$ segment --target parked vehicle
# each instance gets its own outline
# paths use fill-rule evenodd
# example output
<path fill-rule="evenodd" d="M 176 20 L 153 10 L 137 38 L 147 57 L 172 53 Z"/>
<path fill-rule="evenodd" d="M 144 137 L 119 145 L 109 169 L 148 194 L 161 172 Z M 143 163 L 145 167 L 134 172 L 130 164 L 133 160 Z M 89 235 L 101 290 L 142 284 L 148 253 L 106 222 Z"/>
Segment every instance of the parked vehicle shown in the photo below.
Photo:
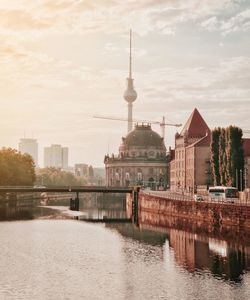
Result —
<path fill-rule="evenodd" d="M 209 190 L 209 198 L 213 201 L 222 201 L 235 202 L 238 198 L 238 192 L 237 188 L 233 187 L 217 186 L 213 187 L 210 187 Z"/>
<path fill-rule="evenodd" d="M 193 199 L 196 201 L 203 201 L 203 197 L 201 195 L 195 194 L 194 193 Z"/>

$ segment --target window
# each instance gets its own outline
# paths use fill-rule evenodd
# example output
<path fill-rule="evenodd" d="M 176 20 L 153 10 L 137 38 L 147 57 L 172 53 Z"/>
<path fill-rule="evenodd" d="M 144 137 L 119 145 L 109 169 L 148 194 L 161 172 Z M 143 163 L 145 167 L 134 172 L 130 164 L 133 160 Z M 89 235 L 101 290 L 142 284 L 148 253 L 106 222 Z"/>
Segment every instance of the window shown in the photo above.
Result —
<path fill-rule="evenodd" d="M 142 180 L 142 173 L 140 172 L 137 173 L 137 178 L 138 180 Z"/>

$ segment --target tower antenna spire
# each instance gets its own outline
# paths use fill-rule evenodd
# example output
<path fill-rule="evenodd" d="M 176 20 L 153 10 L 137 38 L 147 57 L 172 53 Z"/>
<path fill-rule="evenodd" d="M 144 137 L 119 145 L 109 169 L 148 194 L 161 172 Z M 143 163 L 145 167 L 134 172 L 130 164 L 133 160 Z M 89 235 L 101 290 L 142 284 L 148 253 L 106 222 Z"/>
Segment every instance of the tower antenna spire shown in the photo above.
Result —
<path fill-rule="evenodd" d="M 130 49 L 129 64 L 129 78 L 132 78 L 132 31 L 130 28 Z"/>

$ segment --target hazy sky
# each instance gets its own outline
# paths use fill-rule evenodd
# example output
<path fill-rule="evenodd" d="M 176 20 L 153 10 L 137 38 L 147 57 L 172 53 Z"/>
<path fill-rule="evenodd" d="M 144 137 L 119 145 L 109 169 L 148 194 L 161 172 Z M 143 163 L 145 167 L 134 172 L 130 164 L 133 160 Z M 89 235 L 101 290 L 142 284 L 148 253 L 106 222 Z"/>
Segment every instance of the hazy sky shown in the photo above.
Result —
<path fill-rule="evenodd" d="M 169 122 L 184 123 L 196 106 L 210 127 L 234 124 L 250 130 L 250 0 L 129 0 L 0 0 L 0 123 L 0 146 L 9 146 L 17 148 L 19 138 L 24 136 L 37 138 L 39 143 L 39 163 L 43 165 L 43 148 L 55 142 L 69 147 L 70 165 L 79 162 L 91 163 L 95 166 L 103 166 L 103 158 L 107 151 L 117 153 L 122 136 L 126 135 L 127 126 L 126 122 L 100 120 L 91 118 L 95 114 L 122 117 L 127 117 L 127 106 L 123 98 L 128 70 L 128 56 L 129 28 L 133 29 L 133 76 L 138 97 L 134 104 L 134 117 L 140 119 L 161 120 L 163 114 Z M 173 145 L 175 129 L 166 128 L 167 146 Z M 154 124 L 153 129 L 160 133 L 160 128 Z"/>

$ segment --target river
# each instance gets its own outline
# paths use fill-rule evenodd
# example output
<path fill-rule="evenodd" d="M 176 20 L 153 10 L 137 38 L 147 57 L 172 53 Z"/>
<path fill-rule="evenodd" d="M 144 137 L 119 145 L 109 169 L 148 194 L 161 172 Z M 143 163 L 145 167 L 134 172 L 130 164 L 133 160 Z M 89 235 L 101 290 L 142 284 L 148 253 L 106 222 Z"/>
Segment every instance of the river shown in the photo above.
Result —
<path fill-rule="evenodd" d="M 10 212 L 2 210 L 0 214 L 0 254 L 0 299 L 131 299 L 229 299 L 250 299 L 250 244 L 245 240 L 243 244 L 238 241 L 228 241 L 214 237 L 201 235 L 193 232 L 171 228 L 155 228 L 141 224 L 139 227 L 129 223 L 91 223 L 75 219 L 76 215 L 65 208 L 32 207 Z"/>

